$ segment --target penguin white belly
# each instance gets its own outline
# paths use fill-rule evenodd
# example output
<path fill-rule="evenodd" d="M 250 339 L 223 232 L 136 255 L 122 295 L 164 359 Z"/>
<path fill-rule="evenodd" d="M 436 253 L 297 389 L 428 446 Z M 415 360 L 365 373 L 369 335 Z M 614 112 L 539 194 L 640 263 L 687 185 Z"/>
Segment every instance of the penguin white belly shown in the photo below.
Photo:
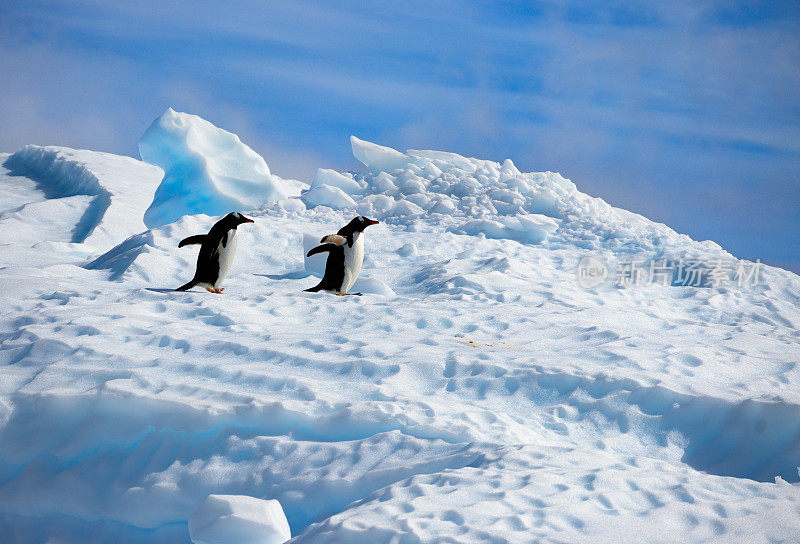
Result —
<path fill-rule="evenodd" d="M 219 288 L 231 269 L 237 245 L 237 229 L 232 229 L 228 233 L 227 238 L 227 242 L 224 246 L 221 240 L 219 250 L 219 276 L 212 287 Z"/>
<path fill-rule="evenodd" d="M 345 246 L 344 257 L 344 279 L 340 293 L 347 293 L 355 282 L 360 272 L 363 263 L 364 253 L 364 239 L 361 232 L 356 232 L 353 238 L 353 246 L 349 248 Z"/>

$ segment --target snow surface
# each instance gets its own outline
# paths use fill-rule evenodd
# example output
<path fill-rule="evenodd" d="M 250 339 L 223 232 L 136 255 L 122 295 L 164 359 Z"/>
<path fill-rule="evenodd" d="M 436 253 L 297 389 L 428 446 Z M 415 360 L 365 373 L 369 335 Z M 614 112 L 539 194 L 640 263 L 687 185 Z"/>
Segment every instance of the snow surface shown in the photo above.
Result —
<path fill-rule="evenodd" d="M 263 158 L 242 142 L 237 135 L 216 127 L 198 116 L 174 111 L 170 108 L 153 122 L 139 142 L 140 155 L 144 161 L 161 167 L 165 173 L 154 199 L 143 218 L 148 227 L 161 226 L 174 221 L 183 215 L 201 213 L 216 215 L 253 208 L 298 194 L 303 185 L 295 181 L 282 179 L 272 174 Z"/>
<path fill-rule="evenodd" d="M 117 245 L 104 250 L 62 236 L 76 229 L 85 202 L 49 196 L 39 180 L 0 169 L 2 217 L 27 204 L 54 205 L 46 229 L 38 212 L 20 216 L 2 226 L 0 340 L 0 537 L 5 542 L 189 542 L 188 520 L 210 493 L 280 500 L 296 544 L 346 542 L 793 542 L 800 533 L 800 349 L 800 277 L 766 266 L 759 285 L 698 288 L 660 285 L 582 290 L 576 283 L 575 266 L 588 253 L 612 262 L 630 255 L 730 259 L 714 242 L 698 243 L 666 227 L 579 192 L 572 182 L 554 173 L 520 173 L 514 165 L 431 151 L 396 152 L 353 139 L 354 152 L 370 173 L 352 175 L 363 191 L 347 195 L 355 202 L 341 211 L 288 197 L 245 213 L 256 221 L 243 231 L 224 295 L 173 291 L 193 268 L 197 245 L 177 250 L 180 238 L 206 231 L 218 217 L 194 214 L 132 235 L 121 225 Z M 382 221 L 367 231 L 363 277 L 389 289 L 379 296 L 341 297 L 301 291 L 317 282 L 304 259 L 304 234 L 316 239 L 336 231 L 358 212 Z M 142 163 L 120 158 L 119 180 L 135 175 Z M 59 185 L 82 184 L 79 171 Z M 21 232 L 27 225 L 40 239 Z"/>
<path fill-rule="evenodd" d="M 280 504 L 277 500 L 263 500 L 245 496 L 231 495 L 209 495 L 189 519 L 188 528 L 193 544 L 283 544 L 291 538 L 290 528 Z"/>

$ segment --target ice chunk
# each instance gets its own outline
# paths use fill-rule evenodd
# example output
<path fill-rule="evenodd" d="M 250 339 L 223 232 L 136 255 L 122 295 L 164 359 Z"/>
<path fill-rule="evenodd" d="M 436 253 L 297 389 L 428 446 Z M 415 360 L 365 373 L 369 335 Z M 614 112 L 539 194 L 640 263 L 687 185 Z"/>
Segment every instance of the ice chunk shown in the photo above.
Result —
<path fill-rule="evenodd" d="M 291 198 L 289 199 L 281 199 L 277 201 L 277 206 L 281 209 L 288 212 L 301 212 L 306 209 L 305 205 L 302 201 L 297 198 Z"/>
<path fill-rule="evenodd" d="M 388 215 L 397 216 L 406 216 L 423 214 L 424 210 L 419 206 L 407 200 L 400 200 L 394 204 L 388 213 Z"/>
<path fill-rule="evenodd" d="M 321 168 L 317 170 L 314 180 L 311 185 L 311 189 L 323 185 L 327 185 L 333 187 L 338 187 L 348 194 L 359 194 L 363 193 L 363 187 L 353 178 L 352 174 L 343 174 L 331 169 L 323 169 Z"/>
<path fill-rule="evenodd" d="M 455 212 L 456 206 L 452 200 L 448 196 L 442 195 L 438 197 L 435 205 L 431 208 L 431 212 L 436 213 L 451 215 Z"/>
<path fill-rule="evenodd" d="M 310 208 L 321 205 L 336 209 L 356 208 L 356 202 L 347 194 L 342 189 L 328 185 L 320 185 L 312 188 L 305 192 L 300 199 Z"/>
<path fill-rule="evenodd" d="M 403 257 L 418 256 L 419 254 L 417 246 L 413 243 L 407 243 L 402 246 L 398 248 L 396 252 Z"/>
<path fill-rule="evenodd" d="M 363 215 L 367 215 L 367 216 L 384 212 L 388 210 L 393 206 L 395 202 L 393 198 L 385 195 L 377 194 L 379 195 L 371 195 L 361 199 L 359 203 L 358 211 Z"/>
<path fill-rule="evenodd" d="M 209 495 L 192 515 L 188 523 L 190 538 L 196 544 L 282 544 L 291 539 L 290 527 L 279 501 L 275 500 L 264 500 L 242 495 Z"/>
<path fill-rule="evenodd" d="M 237 135 L 224 130 L 197 116 L 174 111 L 170 108 L 151 124 L 139 142 L 141 158 L 164 169 L 164 177 L 150 206 L 145 213 L 144 222 L 150 228 L 170 223 L 184 215 L 203 213 L 209 215 L 220 215 L 233 211 L 252 209 L 282 199 L 299 194 L 300 184 L 272 175 L 264 159 L 240 140 Z"/>
<path fill-rule="evenodd" d="M 509 176 L 517 176 L 521 174 L 521 173 L 510 158 L 509 158 L 504 161 L 500 172 Z"/>
<path fill-rule="evenodd" d="M 538 214 L 527 214 L 510 217 L 502 217 L 497 221 L 485 219 L 478 219 L 469 221 L 454 231 L 460 233 L 474 235 L 482 233 L 488 238 L 503 239 L 510 239 L 525 243 L 539 243 L 545 240 L 558 229 L 558 224 L 554 219 Z"/>
<path fill-rule="evenodd" d="M 450 166 L 467 171 L 475 171 L 476 165 L 469 159 L 455 153 L 432 150 L 413 150 L 409 149 L 408 154 L 421 162 L 426 160 L 445 167 Z"/>
<path fill-rule="evenodd" d="M 377 191 L 382 192 L 393 192 L 397 191 L 397 187 L 395 183 L 396 179 L 391 175 L 385 172 L 381 172 L 373 179 L 371 184 Z"/>
<path fill-rule="evenodd" d="M 385 172 L 391 172 L 395 170 L 407 168 L 408 164 L 411 159 L 409 156 L 394 149 L 362 140 L 354 136 L 351 136 L 351 144 L 354 157 L 370 169 L 372 173 Z"/>

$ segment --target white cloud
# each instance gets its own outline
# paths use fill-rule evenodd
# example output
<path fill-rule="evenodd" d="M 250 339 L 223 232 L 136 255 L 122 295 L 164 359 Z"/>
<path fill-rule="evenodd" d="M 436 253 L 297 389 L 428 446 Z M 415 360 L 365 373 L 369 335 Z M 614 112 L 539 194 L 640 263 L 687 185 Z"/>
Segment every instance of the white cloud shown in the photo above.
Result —
<path fill-rule="evenodd" d="M 737 204 L 705 200 L 698 186 L 726 187 L 731 198 L 747 198 L 750 182 L 767 169 L 783 180 L 782 191 L 796 187 L 800 164 L 800 110 L 795 99 L 800 86 L 800 27 L 797 13 L 768 12 L 748 17 L 726 2 L 551 2 L 533 3 L 414 2 L 377 6 L 349 3 L 244 2 L 225 7 L 213 2 L 148 3 L 83 1 L 67 3 L 23 2 L 0 15 L 0 71 L 13 76 L 0 79 L 0 149 L 9 150 L 26 142 L 55 143 L 134 154 L 139 134 L 168 106 L 199 114 L 236 133 L 263 155 L 277 173 L 308 179 L 317 167 L 352 167 L 346 139 L 352 133 L 397 147 L 433 147 L 496 160 L 510 156 L 525 168 L 559 170 L 589 191 L 652 214 L 691 234 L 698 221 L 716 221 L 712 234 L 736 251 L 731 211 Z M 797 218 L 792 224 L 754 226 L 766 236 L 798 229 Z M 676 194 L 688 195 L 688 201 L 677 211 Z"/>

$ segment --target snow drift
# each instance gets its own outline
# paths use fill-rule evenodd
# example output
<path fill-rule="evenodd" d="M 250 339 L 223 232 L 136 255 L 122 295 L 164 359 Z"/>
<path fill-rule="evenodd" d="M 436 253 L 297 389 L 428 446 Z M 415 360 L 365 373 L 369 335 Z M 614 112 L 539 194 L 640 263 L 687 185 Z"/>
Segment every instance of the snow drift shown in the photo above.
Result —
<path fill-rule="evenodd" d="M 263 158 L 242 142 L 237 135 L 216 127 L 198 116 L 177 112 L 170 108 L 152 123 L 139 142 L 139 150 L 143 160 L 164 169 L 164 178 L 143 218 L 148 227 L 160 226 L 174 221 L 183 215 L 202 213 L 216 215 L 256 208 L 299 193 L 301 185 L 297 182 L 282 179 L 272 174 Z"/>
<path fill-rule="evenodd" d="M 63 241 L 89 244 L 105 251 L 126 238 L 147 228 L 143 220 L 143 215 L 154 194 L 163 173 L 159 168 L 130 158 L 104 153 L 50 146 L 46 147 L 28 145 L 10 156 L 4 163 L 13 175 L 23 176 L 34 180 L 44 199 L 30 215 L 24 205 L 0 216 L 0 223 L 7 223 L 5 231 L 24 235 L 32 234 L 37 241 L 67 235 Z M 71 219 L 60 209 L 53 208 L 76 196 L 89 197 L 79 202 L 80 213 Z M 42 227 L 51 229 L 53 233 L 30 233 L 30 226 L 43 219 Z M 12 227 L 8 222 L 16 220 L 18 226 Z"/>

